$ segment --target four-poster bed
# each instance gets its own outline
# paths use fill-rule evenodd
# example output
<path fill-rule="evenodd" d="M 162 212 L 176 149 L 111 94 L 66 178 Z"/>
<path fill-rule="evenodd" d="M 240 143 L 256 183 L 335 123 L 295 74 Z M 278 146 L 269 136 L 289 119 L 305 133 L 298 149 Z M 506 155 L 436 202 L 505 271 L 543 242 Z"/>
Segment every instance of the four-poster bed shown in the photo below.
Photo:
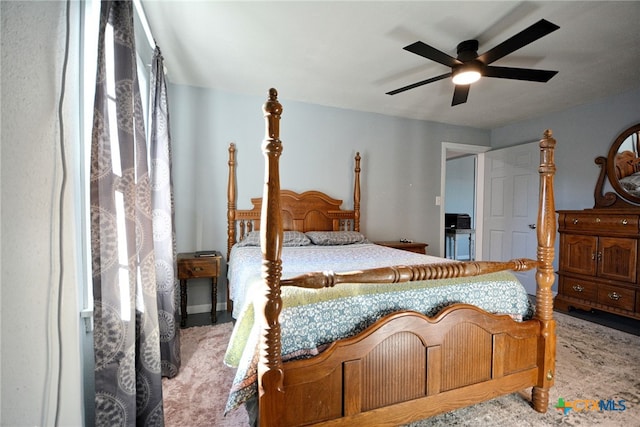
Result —
<path fill-rule="evenodd" d="M 228 256 L 231 264 L 240 252 L 237 247 L 251 245 L 251 240 L 259 240 L 261 279 L 247 293 L 253 296 L 251 305 L 242 298 L 242 310 L 250 313 L 237 321 L 228 355 L 247 322 L 253 322 L 257 352 L 248 344 L 244 352 L 254 355 L 257 373 L 260 426 L 333 425 L 362 425 L 395 426 L 532 387 L 532 405 L 536 411 L 546 412 L 555 370 L 555 322 L 552 315 L 553 260 L 556 229 L 553 190 L 555 141 L 548 130 L 541 141 L 540 192 L 537 233 L 538 241 L 538 260 L 519 259 L 506 262 L 453 262 L 405 252 L 405 257 L 418 256 L 393 264 L 368 265 L 338 273 L 319 269 L 295 276 L 296 269 L 287 270 L 291 254 L 307 244 L 306 237 L 319 238 L 308 231 L 320 231 L 320 240 L 311 243 L 321 245 L 337 235 L 351 239 L 360 233 L 360 155 L 356 156 L 353 210 L 340 210 L 341 201 L 315 191 L 300 194 L 280 189 L 279 164 L 282 146 L 279 136 L 279 122 L 282 109 L 275 89 L 271 89 L 265 106 L 266 136 L 262 147 L 265 158 L 264 192 L 262 198 L 252 199 L 254 209 L 237 211 L 235 204 L 235 147 L 230 146 L 228 201 Z M 283 362 L 283 353 L 290 352 L 291 323 L 299 322 L 288 307 L 302 299 L 316 310 L 300 318 L 320 319 L 324 314 L 316 308 L 332 298 L 340 298 L 351 291 L 364 301 L 371 296 L 374 307 L 386 302 L 380 295 L 386 292 L 404 301 L 407 295 L 418 295 L 426 288 L 448 289 L 479 282 L 485 295 L 499 285 L 493 282 L 510 282 L 503 270 L 521 271 L 537 267 L 536 312 L 531 316 L 502 307 L 493 314 L 472 303 L 459 303 L 458 295 L 443 306 L 436 305 L 429 317 L 412 309 L 385 307 L 381 314 L 349 336 L 322 347 L 315 356 Z M 353 246 L 376 247 L 394 252 L 392 261 L 400 251 L 368 244 L 366 239 Z M 298 337 L 320 328 L 322 323 L 311 324 Z M 499 299 L 506 291 L 499 290 L 487 299 Z M 328 315 L 341 318 L 348 309 Z M 343 250 L 352 250 L 347 244 Z"/>

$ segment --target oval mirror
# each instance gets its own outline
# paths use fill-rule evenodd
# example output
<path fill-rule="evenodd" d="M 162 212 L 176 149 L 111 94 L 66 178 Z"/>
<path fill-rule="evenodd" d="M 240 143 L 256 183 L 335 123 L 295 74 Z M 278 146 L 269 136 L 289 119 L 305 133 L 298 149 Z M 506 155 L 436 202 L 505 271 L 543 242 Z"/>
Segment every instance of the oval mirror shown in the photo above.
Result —
<path fill-rule="evenodd" d="M 640 124 L 637 124 L 622 132 L 616 139 L 610 148 L 607 160 L 607 174 L 612 187 L 621 197 L 632 202 L 640 204 Z"/>

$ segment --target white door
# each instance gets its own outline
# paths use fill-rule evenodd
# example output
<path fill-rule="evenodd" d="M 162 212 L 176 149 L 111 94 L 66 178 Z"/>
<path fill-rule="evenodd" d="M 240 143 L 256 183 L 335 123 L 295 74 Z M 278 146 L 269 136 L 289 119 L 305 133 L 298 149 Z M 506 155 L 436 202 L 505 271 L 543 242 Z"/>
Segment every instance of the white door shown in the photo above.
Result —
<path fill-rule="evenodd" d="M 487 260 L 504 261 L 516 258 L 526 258 L 537 259 L 537 234 L 535 229 L 538 207 L 539 180 L 538 169 L 540 159 L 539 142 L 535 142 L 491 151 L 485 154 L 485 183 L 483 245 L 483 258 Z M 535 270 L 516 274 L 529 294 L 536 295 Z"/>

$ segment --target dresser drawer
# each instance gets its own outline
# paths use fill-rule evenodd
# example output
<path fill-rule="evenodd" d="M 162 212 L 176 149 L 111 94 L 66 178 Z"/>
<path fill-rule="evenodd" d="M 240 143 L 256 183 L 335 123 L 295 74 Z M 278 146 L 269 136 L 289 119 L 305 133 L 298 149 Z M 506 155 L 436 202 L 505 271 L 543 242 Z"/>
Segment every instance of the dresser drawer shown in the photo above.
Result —
<path fill-rule="evenodd" d="M 200 258 L 184 259 L 178 262 L 178 275 L 179 279 L 206 277 L 211 277 L 218 276 L 219 268 L 219 257 L 204 257 Z"/>
<path fill-rule="evenodd" d="M 570 231 L 597 231 L 629 233 L 633 235 L 638 234 L 638 216 L 631 214 L 606 215 L 577 213 L 567 213 L 564 217 L 564 229 Z"/>
<path fill-rule="evenodd" d="M 597 301 L 598 289 L 598 285 L 578 279 L 568 278 L 562 278 L 562 288 L 561 292 L 563 295 L 595 302 Z"/>
<path fill-rule="evenodd" d="M 635 300 L 635 290 L 605 285 L 598 285 L 598 303 L 609 306 L 625 310 L 632 311 L 634 310 Z"/>

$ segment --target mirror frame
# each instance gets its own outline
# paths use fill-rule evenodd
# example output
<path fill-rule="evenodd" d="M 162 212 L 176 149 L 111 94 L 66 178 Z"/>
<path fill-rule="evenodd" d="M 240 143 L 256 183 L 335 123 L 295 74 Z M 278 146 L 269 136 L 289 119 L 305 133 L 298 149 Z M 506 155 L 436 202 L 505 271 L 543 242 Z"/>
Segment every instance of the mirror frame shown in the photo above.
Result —
<path fill-rule="evenodd" d="M 637 208 L 640 207 L 640 197 L 629 193 L 624 189 L 620 183 L 616 173 L 616 156 L 620 147 L 632 134 L 640 132 L 640 123 L 628 128 L 618 135 L 609 150 L 607 157 L 599 157 L 594 161 L 601 166 L 601 173 L 596 186 L 595 201 L 595 207 L 615 207 L 626 208 L 633 207 Z M 602 192 L 604 184 L 604 176 L 606 175 L 609 182 L 615 193 L 609 192 L 603 195 Z"/>

